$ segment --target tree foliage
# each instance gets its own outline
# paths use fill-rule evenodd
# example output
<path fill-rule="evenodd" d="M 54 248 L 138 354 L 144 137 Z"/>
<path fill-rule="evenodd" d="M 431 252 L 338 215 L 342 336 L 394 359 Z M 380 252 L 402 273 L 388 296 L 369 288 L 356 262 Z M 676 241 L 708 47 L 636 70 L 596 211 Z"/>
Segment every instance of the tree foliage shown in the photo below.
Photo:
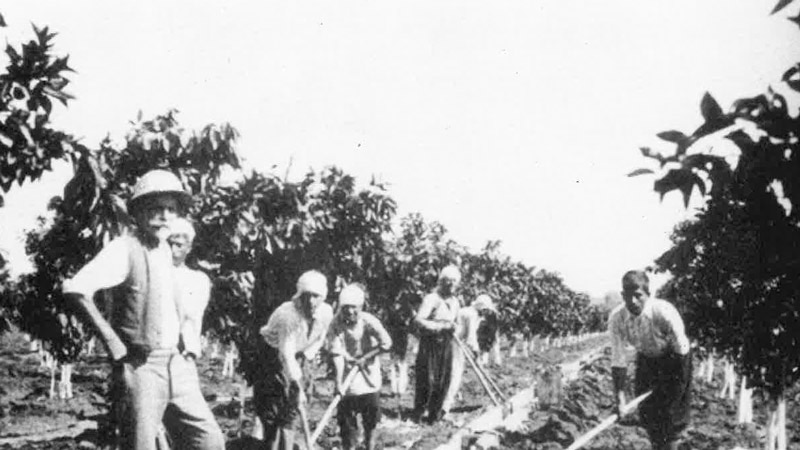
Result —
<path fill-rule="evenodd" d="M 65 75 L 72 70 L 68 64 L 68 57 L 58 57 L 52 54 L 52 43 L 55 33 L 51 33 L 47 27 L 40 29 L 33 25 L 35 38 L 19 47 L 7 44 L 5 50 L 9 62 L 0 76 L 0 208 L 3 204 L 3 193 L 7 193 L 15 181 L 21 186 L 26 180 L 38 180 L 46 170 L 50 170 L 52 161 L 72 152 L 75 141 L 70 135 L 52 128 L 50 122 L 54 101 L 65 104 L 73 97 L 64 90 L 69 82 Z"/>
<path fill-rule="evenodd" d="M 228 125 L 209 125 L 196 134 L 179 127 L 174 110 L 150 120 L 133 122 L 124 147 L 117 149 L 106 139 L 96 151 L 80 146 L 72 156 L 74 175 L 64 188 L 63 196 L 52 198 L 49 207 L 55 215 L 51 225 L 42 222 L 41 227 L 28 233 L 26 251 L 33 259 L 35 272 L 21 276 L 20 284 L 24 299 L 20 324 L 23 330 L 49 342 L 64 361 L 74 359 L 80 351 L 80 344 L 71 336 L 82 336 L 80 328 L 65 307 L 61 287 L 63 280 L 70 277 L 100 251 L 104 244 L 125 231 L 131 225 L 126 206 L 136 180 L 147 171 L 157 168 L 173 171 L 182 180 L 186 189 L 198 197 L 217 183 L 225 167 L 239 168 L 239 159 L 232 147 L 238 133 Z M 98 293 L 101 306 L 107 303 L 106 293 Z"/>
<path fill-rule="evenodd" d="M 737 358 L 743 371 L 751 382 L 777 396 L 800 377 L 800 355 L 796 350 L 799 343 L 794 331 L 800 327 L 800 227 L 800 111 L 789 111 L 787 96 L 797 99 L 800 91 L 800 63 L 785 72 L 780 84 L 757 96 L 739 99 L 725 112 L 708 93 L 701 100 L 702 125 L 689 136 L 675 131 L 659 134 L 662 139 L 675 144 L 675 150 L 666 156 L 646 150 L 644 154 L 659 161 L 662 168 L 669 164 L 669 169 L 656 180 L 654 188 L 661 196 L 675 190 L 682 193 L 686 203 L 696 186 L 706 200 L 696 219 L 679 225 L 673 234 L 673 247 L 658 259 L 657 266 L 674 275 L 663 292 L 680 304 L 687 319 L 690 334 L 704 345 Z M 725 141 L 739 150 L 738 158 L 726 158 L 714 153 L 713 148 L 723 146 Z M 776 7 L 776 11 L 788 5 L 790 1 L 782 1 Z"/>

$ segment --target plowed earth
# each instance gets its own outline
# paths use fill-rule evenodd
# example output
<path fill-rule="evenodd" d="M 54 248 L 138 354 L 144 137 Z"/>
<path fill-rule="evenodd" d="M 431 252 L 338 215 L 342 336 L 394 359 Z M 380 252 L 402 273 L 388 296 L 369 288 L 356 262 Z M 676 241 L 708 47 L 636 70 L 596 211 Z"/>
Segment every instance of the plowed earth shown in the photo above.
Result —
<path fill-rule="evenodd" d="M 533 410 L 521 431 L 507 432 L 502 435 L 500 448 L 554 450 L 566 448 L 576 439 L 611 414 L 613 401 L 611 390 L 610 360 L 607 353 L 583 367 L 577 379 L 566 388 L 562 404 L 547 411 Z M 762 448 L 767 414 L 764 400 L 756 393 L 753 398 L 754 410 L 754 424 L 737 424 L 736 401 L 718 398 L 717 394 L 721 387 L 722 375 L 717 373 L 713 383 L 709 384 L 698 379 L 693 379 L 692 421 L 686 432 L 686 437 L 682 445 L 683 449 L 709 450 L 742 448 L 747 449 Z M 650 445 L 644 430 L 635 424 L 638 420 L 635 414 L 624 425 L 616 424 L 599 435 L 583 448 L 591 450 L 630 449 L 649 449 Z M 789 449 L 800 450 L 800 390 L 796 387 L 790 393 L 787 405 L 787 430 Z"/>
<path fill-rule="evenodd" d="M 38 355 L 29 351 L 27 341 L 19 334 L 0 335 L 0 448 L 45 449 L 97 448 L 101 446 L 107 407 L 106 395 L 110 370 L 103 356 L 83 357 L 75 366 L 73 374 L 74 398 L 69 400 L 50 399 L 48 395 L 50 382 L 48 369 L 41 367 Z M 461 426 L 482 413 L 491 403 L 471 370 L 466 370 L 460 396 L 452 412 L 452 420 L 429 425 L 404 420 L 410 411 L 413 401 L 413 355 L 409 355 L 410 367 L 409 390 L 398 398 L 392 397 L 387 381 L 381 394 L 383 419 L 379 428 L 382 447 L 388 449 L 429 449 L 447 441 Z M 254 414 L 248 397 L 243 412 L 239 398 L 242 381 L 238 375 L 231 379 L 220 377 L 222 360 L 203 357 L 198 363 L 203 393 L 227 436 L 228 449 L 256 448 L 258 442 L 251 437 Z M 490 365 L 487 370 L 508 397 L 530 386 L 535 377 L 534 371 L 542 368 L 545 360 L 556 363 L 573 361 L 606 342 L 601 336 L 575 345 L 549 349 L 533 354 L 529 358 L 517 357 L 505 359 L 502 365 Z M 309 411 L 312 429 L 332 398 L 333 384 L 326 376 L 326 367 L 311 368 L 316 381 Z M 321 448 L 339 448 L 338 428 L 335 419 L 330 421 L 318 443 Z"/>

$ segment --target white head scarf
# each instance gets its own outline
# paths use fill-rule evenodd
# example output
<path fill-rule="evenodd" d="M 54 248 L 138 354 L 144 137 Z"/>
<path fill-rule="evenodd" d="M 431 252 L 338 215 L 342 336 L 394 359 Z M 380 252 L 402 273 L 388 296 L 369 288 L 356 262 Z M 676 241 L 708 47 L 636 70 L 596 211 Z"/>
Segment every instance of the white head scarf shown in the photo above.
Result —
<path fill-rule="evenodd" d="M 456 282 L 460 282 L 461 278 L 460 270 L 457 266 L 453 265 L 449 265 L 441 270 L 439 277 L 439 281 L 444 279 L 448 279 L 452 280 Z"/>
<path fill-rule="evenodd" d="M 490 296 L 486 294 L 480 294 L 474 301 L 472 305 L 474 309 L 479 310 L 477 311 L 483 310 L 487 310 L 496 311 L 494 304 Z"/>
<path fill-rule="evenodd" d="M 298 280 L 296 285 L 297 291 L 293 298 L 298 298 L 301 294 L 305 292 L 317 294 L 324 298 L 327 297 L 327 292 L 328 290 L 326 277 L 321 273 L 315 270 L 311 270 L 302 274 Z"/>
<path fill-rule="evenodd" d="M 177 218 L 171 222 L 169 227 L 171 236 L 184 235 L 188 238 L 189 241 L 193 241 L 196 233 L 193 225 L 188 219 L 184 218 Z"/>
<path fill-rule="evenodd" d="M 359 307 L 363 306 L 365 302 L 365 295 L 362 289 L 357 286 L 353 285 L 348 285 L 342 289 L 339 295 L 339 306 L 342 307 L 348 305 Z"/>

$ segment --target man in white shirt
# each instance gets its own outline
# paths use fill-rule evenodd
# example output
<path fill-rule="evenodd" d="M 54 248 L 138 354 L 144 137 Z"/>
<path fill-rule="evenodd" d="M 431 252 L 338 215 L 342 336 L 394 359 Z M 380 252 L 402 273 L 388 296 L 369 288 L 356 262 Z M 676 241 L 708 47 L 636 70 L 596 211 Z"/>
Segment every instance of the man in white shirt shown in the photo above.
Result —
<path fill-rule="evenodd" d="M 380 390 L 382 383 L 380 358 L 372 352 L 386 352 L 392 347 L 392 341 L 387 331 L 375 316 L 362 310 L 365 302 L 365 294 L 361 288 L 355 285 L 348 285 L 340 291 L 338 311 L 328 335 L 330 352 L 333 356 L 337 392 L 341 393 L 343 397 L 338 407 L 338 421 L 340 426 L 343 450 L 351 450 L 356 448 L 357 426 L 357 416 L 361 415 L 364 432 L 364 442 L 366 450 L 374 450 L 376 442 L 374 431 L 380 419 Z M 342 386 L 349 370 L 358 370 L 349 387 Z M 370 358 L 361 362 L 361 358 Z"/>
<path fill-rule="evenodd" d="M 294 430 L 298 416 L 298 408 L 304 407 L 308 400 L 302 387 L 303 371 L 298 359 L 313 360 L 324 343 L 333 315 L 332 307 L 325 302 L 328 290 L 326 277 L 315 270 L 304 273 L 298 280 L 296 294 L 289 300 L 280 305 L 271 315 L 266 325 L 259 330 L 265 344 L 259 360 L 263 374 L 253 383 L 254 401 L 256 412 L 264 427 L 264 440 L 267 448 L 273 450 L 292 450 L 294 443 Z"/>
<path fill-rule="evenodd" d="M 180 317 L 176 278 L 170 249 L 167 240 L 172 222 L 188 210 L 191 200 L 176 176 L 168 171 L 152 170 L 138 180 L 127 208 L 136 225 L 134 229 L 111 241 L 71 279 L 64 281 L 63 290 L 67 298 L 106 345 L 113 364 L 114 407 L 120 429 L 120 447 L 126 449 L 156 449 L 156 440 L 163 420 L 177 447 L 197 449 L 224 449 L 224 439 L 202 396 L 190 389 L 185 391 L 186 380 L 197 377 L 194 361 L 179 353 Z M 94 293 L 105 289 L 113 289 L 108 321 L 94 304 Z"/>
<path fill-rule="evenodd" d="M 612 341 L 612 372 L 618 412 L 622 416 L 622 407 L 626 401 L 624 393 L 627 375 L 627 362 L 625 356 L 625 346 L 632 345 L 636 350 L 635 392 L 638 396 L 652 389 L 651 396 L 639 405 L 639 413 L 642 425 L 647 431 L 654 450 L 677 449 L 681 435 L 689 421 L 691 394 L 691 366 L 690 345 L 681 316 L 672 303 L 650 297 L 648 276 L 642 271 L 629 271 L 622 278 L 622 296 L 625 303 L 611 312 L 608 326 Z"/>

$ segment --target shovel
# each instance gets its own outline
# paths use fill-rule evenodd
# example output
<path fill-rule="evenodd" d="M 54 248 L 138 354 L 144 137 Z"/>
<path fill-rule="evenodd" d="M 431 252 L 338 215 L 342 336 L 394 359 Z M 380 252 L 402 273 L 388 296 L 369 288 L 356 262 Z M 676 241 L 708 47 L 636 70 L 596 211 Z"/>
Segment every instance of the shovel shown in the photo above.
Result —
<path fill-rule="evenodd" d="M 503 416 L 507 413 L 506 409 L 497 398 L 493 390 L 493 386 L 496 386 L 490 384 L 490 380 L 477 364 L 472 358 L 470 353 L 463 343 L 457 336 L 453 335 L 452 337 L 459 347 L 464 355 L 467 361 L 476 373 L 478 379 L 482 386 L 489 396 L 492 402 L 497 406 L 503 407 Z M 501 394 L 498 389 L 498 394 L 503 395 Z"/>
<path fill-rule="evenodd" d="M 305 440 L 307 450 L 313 450 L 313 441 L 311 438 L 311 433 L 306 410 L 304 405 L 300 404 L 302 405 L 298 405 L 298 410 L 301 418 Z"/>
<path fill-rule="evenodd" d="M 318 423 L 316 428 L 311 436 L 311 442 L 313 443 L 318 440 L 328 422 L 331 418 L 336 407 L 344 395 L 341 392 L 336 394 L 320 420 Z M 343 381 L 341 391 L 345 393 L 349 386 L 360 372 L 362 372 L 369 385 L 371 382 L 365 373 L 364 373 L 360 363 L 356 363 L 350 370 Z M 381 348 L 376 348 L 371 350 L 359 358 L 359 362 L 368 360 L 377 355 L 383 351 Z"/>
<path fill-rule="evenodd" d="M 618 414 L 613 414 L 605 419 L 599 424 L 576 440 L 566 449 L 569 450 L 576 450 L 586 444 L 597 435 L 616 422 L 619 418 Z M 652 394 L 652 390 L 641 395 L 622 407 L 623 413 L 626 413 L 634 409 L 644 400 Z"/>

